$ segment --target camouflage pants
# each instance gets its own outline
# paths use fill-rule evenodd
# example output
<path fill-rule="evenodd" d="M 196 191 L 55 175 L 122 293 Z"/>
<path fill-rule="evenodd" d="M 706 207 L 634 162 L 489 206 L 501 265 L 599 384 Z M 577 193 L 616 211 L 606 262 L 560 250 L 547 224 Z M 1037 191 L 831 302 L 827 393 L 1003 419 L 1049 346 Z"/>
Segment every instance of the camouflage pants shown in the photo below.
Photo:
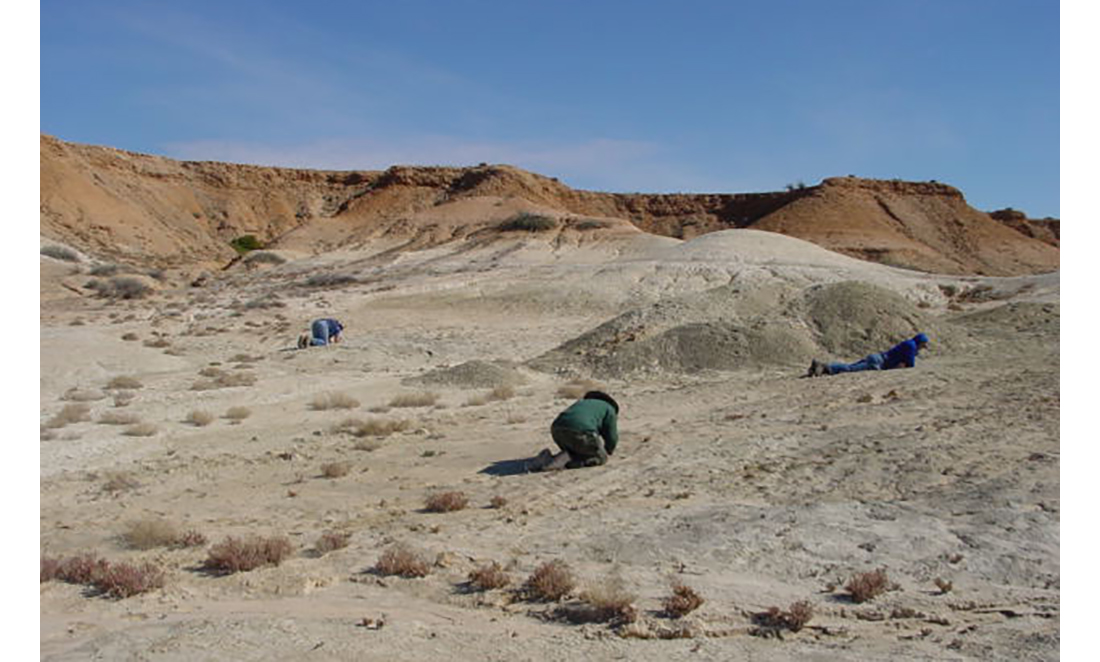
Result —
<path fill-rule="evenodd" d="M 558 447 L 569 454 L 570 461 L 565 468 L 575 468 L 601 465 L 605 464 L 608 458 L 603 439 L 598 433 L 589 431 L 579 431 L 564 427 L 552 426 L 551 431 L 553 440 Z"/>

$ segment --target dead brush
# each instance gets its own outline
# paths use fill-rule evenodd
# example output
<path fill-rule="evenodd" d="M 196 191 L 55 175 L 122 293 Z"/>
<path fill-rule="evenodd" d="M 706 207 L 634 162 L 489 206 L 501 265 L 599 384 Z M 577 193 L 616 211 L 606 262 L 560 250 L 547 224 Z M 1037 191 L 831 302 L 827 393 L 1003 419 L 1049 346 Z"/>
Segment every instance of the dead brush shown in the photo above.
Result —
<path fill-rule="evenodd" d="M 498 562 L 494 561 L 493 562 L 479 566 L 470 572 L 467 577 L 469 586 L 475 590 L 482 591 L 505 588 L 511 583 L 511 579 L 502 566 Z"/>
<path fill-rule="evenodd" d="M 106 384 L 105 388 L 113 390 L 133 390 L 143 388 L 143 385 L 141 381 L 134 377 L 126 376 L 118 376 L 113 378 Z"/>
<path fill-rule="evenodd" d="M 330 552 L 347 547 L 350 541 L 351 533 L 347 532 L 341 532 L 325 531 L 318 539 L 314 545 L 314 551 L 318 556 L 322 556 Z"/>
<path fill-rule="evenodd" d="M 469 502 L 468 498 L 462 491 L 449 491 L 430 494 L 426 499 L 425 504 L 425 508 L 428 512 L 439 513 L 451 512 L 461 510 L 466 508 Z"/>
<path fill-rule="evenodd" d="M 122 471 L 111 471 L 104 474 L 105 481 L 102 490 L 114 494 L 135 489 L 142 485 L 131 473 Z"/>
<path fill-rule="evenodd" d="M 564 561 L 554 560 L 542 564 L 529 576 L 524 585 L 523 592 L 528 600 L 553 602 L 561 599 L 572 592 L 576 584 L 572 571 Z"/>
<path fill-rule="evenodd" d="M 152 563 L 145 563 L 138 565 L 127 563 L 109 564 L 95 575 L 91 584 L 97 591 L 111 598 L 122 599 L 163 587 L 166 580 L 164 571 Z"/>
<path fill-rule="evenodd" d="M 90 408 L 88 404 L 79 403 L 65 405 L 62 409 L 45 423 L 45 427 L 53 429 L 64 427 L 71 424 L 90 420 Z"/>
<path fill-rule="evenodd" d="M 870 600 L 887 591 L 889 587 L 889 581 L 885 569 L 878 569 L 870 572 L 858 573 L 851 577 L 845 587 L 853 602 L 862 603 Z"/>
<path fill-rule="evenodd" d="M 126 428 L 122 434 L 129 436 L 145 437 L 154 435 L 158 433 L 159 429 L 155 424 L 149 423 L 136 423 Z"/>
<path fill-rule="evenodd" d="M 662 606 L 666 614 L 673 618 L 680 618 L 699 608 L 705 601 L 694 589 L 678 581 L 673 581 L 671 585 L 672 594 L 662 599 Z"/>
<path fill-rule="evenodd" d="M 503 508 L 507 505 L 508 501 L 505 497 L 499 495 L 495 495 L 490 499 L 489 506 L 494 509 L 499 509 Z"/>
<path fill-rule="evenodd" d="M 439 398 L 439 395 L 433 392 L 421 392 L 417 393 L 403 394 L 393 397 L 389 403 L 389 407 L 400 408 L 404 408 L 423 407 L 435 405 Z"/>
<path fill-rule="evenodd" d="M 108 562 L 92 553 L 85 553 L 63 559 L 49 560 L 50 578 L 73 584 L 88 584 L 108 566 Z"/>
<path fill-rule="evenodd" d="M 145 550 L 161 547 L 167 547 L 174 546 L 181 537 L 179 530 L 172 522 L 159 518 L 146 518 L 130 522 L 120 537 L 126 546 L 132 549 Z"/>
<path fill-rule="evenodd" d="M 252 412 L 249 408 L 242 406 L 237 406 L 228 408 L 223 417 L 234 422 L 238 422 L 242 421 L 250 416 Z"/>
<path fill-rule="evenodd" d="M 431 566 L 429 562 L 408 547 L 402 544 L 397 544 L 385 550 L 374 567 L 376 573 L 387 576 L 399 576 L 409 578 L 426 577 L 431 571 Z"/>
<path fill-rule="evenodd" d="M 330 430 L 337 434 L 345 433 L 357 437 L 386 437 L 398 432 L 405 431 L 411 427 L 411 422 L 407 420 L 393 420 L 373 419 L 363 420 L 355 418 L 351 418 L 343 421 Z"/>
<path fill-rule="evenodd" d="M 321 476 L 332 479 L 346 476 L 350 473 L 351 467 L 351 463 L 347 461 L 340 461 L 323 464 L 321 467 Z"/>
<path fill-rule="evenodd" d="M 785 612 L 778 607 L 772 606 L 766 611 L 754 614 L 753 619 L 759 629 L 753 634 L 761 635 L 784 629 L 794 632 L 798 632 L 812 619 L 814 612 L 812 605 L 806 601 L 798 601 L 790 605 Z"/>
<path fill-rule="evenodd" d="M 586 379 L 574 379 L 558 388 L 557 393 L 557 398 L 577 399 L 582 398 L 587 392 L 595 390 L 602 390 L 605 388 L 594 381 Z"/>
<path fill-rule="evenodd" d="M 312 409 L 320 411 L 332 409 L 353 409 L 360 406 L 360 402 L 355 398 L 344 393 L 336 392 L 315 395 L 310 404 Z"/>
<path fill-rule="evenodd" d="M 293 546 L 287 538 L 282 536 L 263 537 L 253 536 L 243 539 L 230 536 L 221 542 L 214 545 L 208 552 L 208 557 L 204 563 L 204 568 L 215 573 L 226 574 L 249 571 L 266 565 L 278 566 L 293 553 Z"/>
<path fill-rule="evenodd" d="M 638 613 L 634 603 L 636 596 L 627 589 L 622 578 L 617 575 L 612 575 L 590 586 L 579 595 L 582 604 L 579 609 L 574 606 L 561 615 L 575 622 L 611 622 L 620 624 L 633 623 L 638 619 Z"/>
<path fill-rule="evenodd" d="M 135 415 L 123 412 L 109 411 L 102 413 L 96 422 L 100 424 L 113 425 L 133 425 L 139 422 L 139 418 Z"/>
<path fill-rule="evenodd" d="M 215 419 L 214 414 L 203 410 L 193 410 L 187 415 L 186 422 L 198 427 L 206 426 L 212 423 Z"/>

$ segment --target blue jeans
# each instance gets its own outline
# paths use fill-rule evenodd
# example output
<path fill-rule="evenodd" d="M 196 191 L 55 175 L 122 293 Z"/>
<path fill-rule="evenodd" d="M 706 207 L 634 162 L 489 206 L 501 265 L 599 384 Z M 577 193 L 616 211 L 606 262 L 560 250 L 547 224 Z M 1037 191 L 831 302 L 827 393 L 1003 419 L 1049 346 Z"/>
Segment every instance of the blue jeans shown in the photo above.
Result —
<path fill-rule="evenodd" d="M 327 345 L 329 337 L 330 329 L 326 320 L 315 320 L 311 326 L 311 337 L 310 346 L 322 346 Z"/>
<path fill-rule="evenodd" d="M 832 363 L 828 365 L 828 370 L 829 374 L 834 374 L 846 372 L 855 372 L 869 370 L 880 370 L 884 369 L 885 358 L 882 353 L 873 353 L 861 360 L 850 364 L 838 363 Z"/>

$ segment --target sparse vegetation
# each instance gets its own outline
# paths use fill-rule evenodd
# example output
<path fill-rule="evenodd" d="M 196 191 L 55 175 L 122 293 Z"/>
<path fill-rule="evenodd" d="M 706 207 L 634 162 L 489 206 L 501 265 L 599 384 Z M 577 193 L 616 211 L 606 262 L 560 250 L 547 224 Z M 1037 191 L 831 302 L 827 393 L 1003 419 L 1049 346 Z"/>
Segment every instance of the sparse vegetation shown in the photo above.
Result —
<path fill-rule="evenodd" d="M 287 262 L 286 258 L 274 252 L 262 250 L 256 250 L 253 252 L 249 253 L 244 262 L 249 265 L 259 265 L 263 264 L 274 265 L 279 265 Z"/>
<path fill-rule="evenodd" d="M 105 474 L 106 479 L 102 489 L 107 492 L 115 494 L 140 487 L 140 483 L 130 472 L 112 471 Z"/>
<path fill-rule="evenodd" d="M 250 416 L 252 412 L 249 408 L 242 406 L 235 406 L 227 409 L 224 415 L 225 418 L 232 421 L 238 422 L 242 421 Z"/>
<path fill-rule="evenodd" d="M 529 600 L 548 601 L 557 601 L 571 593 L 575 587 L 575 580 L 571 570 L 565 562 L 558 560 L 554 560 L 542 564 L 529 576 L 524 585 L 524 593 Z"/>
<path fill-rule="evenodd" d="M 373 419 L 363 420 L 355 418 L 349 418 L 334 426 L 331 431 L 336 434 L 344 433 L 359 437 L 385 437 L 406 430 L 411 426 L 411 422 L 407 420 L 389 420 Z"/>
<path fill-rule="evenodd" d="M 430 512 L 440 513 L 458 511 L 466 508 L 468 504 L 468 499 L 466 495 L 459 491 L 436 492 L 428 496 L 425 503 L 425 509 Z"/>
<path fill-rule="evenodd" d="M 141 437 L 152 436 L 158 433 L 158 428 L 155 424 L 149 423 L 136 423 L 127 428 L 122 433 L 127 436 L 136 436 Z"/>
<path fill-rule="evenodd" d="M 798 632 L 812 619 L 814 612 L 812 605 L 806 601 L 798 601 L 790 605 L 785 612 L 778 607 L 772 606 L 766 611 L 755 614 L 753 619 L 757 625 L 770 631 L 784 629 L 794 632 Z M 763 634 L 763 631 L 758 631 L 754 634 Z"/>
<path fill-rule="evenodd" d="M 207 570 L 224 574 L 249 571 L 266 565 L 278 566 L 293 553 L 293 547 L 289 540 L 282 536 L 263 537 L 253 536 L 243 539 L 230 536 L 210 548 L 204 566 Z"/>
<path fill-rule="evenodd" d="M 663 609 L 668 616 L 675 618 L 681 618 L 701 606 L 705 601 L 694 589 L 678 581 L 674 581 L 671 585 L 672 594 L 664 598 L 662 602 Z"/>
<path fill-rule="evenodd" d="M 317 274 L 309 277 L 305 282 L 306 287 L 335 287 L 357 283 L 358 279 L 354 276 L 347 274 L 342 274 L 332 273 L 330 274 Z"/>
<path fill-rule="evenodd" d="M 142 382 L 136 378 L 128 376 L 118 376 L 111 379 L 107 384 L 105 388 L 115 390 L 134 390 L 143 388 Z"/>
<path fill-rule="evenodd" d="M 403 544 L 397 544 L 384 551 L 374 568 L 377 573 L 388 576 L 393 575 L 409 578 L 424 577 L 431 573 L 431 566 L 427 560 Z"/>
<path fill-rule="evenodd" d="M 350 540 L 351 534 L 347 532 L 339 532 L 325 531 L 319 538 L 314 546 L 315 552 L 319 555 L 324 555 L 330 552 L 347 547 Z"/>
<path fill-rule="evenodd" d="M 585 393 L 594 390 L 601 390 L 604 388 L 595 381 L 584 379 L 575 379 L 557 388 L 557 397 L 561 398 L 576 399 L 583 397 Z"/>
<path fill-rule="evenodd" d="M 937 577 L 934 581 L 935 586 L 938 588 L 941 594 L 946 594 L 950 592 L 953 588 L 953 583 Z"/>
<path fill-rule="evenodd" d="M 116 425 L 133 425 L 139 422 L 137 415 L 114 411 L 109 411 L 101 414 L 97 421 L 99 424 Z"/>
<path fill-rule="evenodd" d="M 175 524 L 160 518 L 147 518 L 131 522 L 120 536 L 127 547 L 140 550 L 146 550 L 161 547 L 175 546 L 182 536 Z"/>
<path fill-rule="evenodd" d="M 115 394 L 113 398 L 113 405 L 116 407 L 125 407 L 131 404 L 136 395 L 134 392 L 128 391 L 123 391 Z"/>
<path fill-rule="evenodd" d="M 558 226 L 557 220 L 548 216 L 536 214 L 528 212 L 521 212 L 499 224 L 498 229 L 502 231 L 514 231 L 541 232 L 551 230 Z"/>
<path fill-rule="evenodd" d="M 80 262 L 80 255 L 75 251 L 69 248 L 57 245 L 48 245 L 40 248 L 40 254 L 45 256 L 64 261 L 73 262 Z"/>
<path fill-rule="evenodd" d="M 210 412 L 202 410 L 193 410 L 187 415 L 186 422 L 199 427 L 205 426 L 210 424 L 215 420 L 215 416 Z"/>
<path fill-rule="evenodd" d="M 334 392 L 315 395 L 310 404 L 311 408 L 315 410 L 342 409 L 353 409 L 360 406 L 360 402 L 353 397 L 341 392 Z"/>
<path fill-rule="evenodd" d="M 90 420 L 90 407 L 86 404 L 81 403 L 66 405 L 56 414 L 45 423 L 45 427 L 53 429 L 64 427 L 71 424 Z"/>
<path fill-rule="evenodd" d="M 507 499 L 500 495 L 496 495 L 491 498 L 489 503 L 491 508 L 498 509 L 504 508 L 508 503 Z"/>
<path fill-rule="evenodd" d="M 627 589 L 620 575 L 613 574 L 589 587 L 579 596 L 586 607 L 580 610 L 570 610 L 570 618 L 591 622 L 605 622 L 630 623 L 636 621 L 638 615 L 633 603 L 637 597 Z"/>
<path fill-rule="evenodd" d="M 336 478 L 343 477 L 349 474 L 351 469 L 351 463 L 347 461 L 340 461 L 323 464 L 321 467 L 321 474 L 327 478 Z"/>
<path fill-rule="evenodd" d="M 121 599 L 163 587 L 165 583 L 165 575 L 162 569 L 150 563 L 145 563 L 138 565 L 127 563 L 111 563 L 91 553 L 86 553 L 64 559 L 58 559 L 42 556 L 40 567 L 40 582 L 59 580 L 67 583 L 88 585 L 100 593 L 112 598 Z"/>
<path fill-rule="evenodd" d="M 143 298 L 152 293 L 153 289 L 147 283 L 136 277 L 124 276 L 115 276 L 105 280 L 93 279 L 84 286 L 96 292 L 98 296 L 105 298 L 130 300 Z"/>
<path fill-rule="evenodd" d="M 240 254 L 243 255 L 252 251 L 262 249 L 264 246 L 253 234 L 245 234 L 230 241 L 230 246 Z"/>
<path fill-rule="evenodd" d="M 885 592 L 890 587 L 885 569 L 879 569 L 874 571 L 863 573 L 858 573 L 851 578 L 845 587 L 854 603 L 862 603 L 870 600 Z"/>
<path fill-rule="evenodd" d="M 494 561 L 480 566 L 472 570 L 468 575 L 468 581 L 470 586 L 475 589 L 481 591 L 504 588 L 511 583 L 511 579 L 498 562 Z"/>
<path fill-rule="evenodd" d="M 216 374 L 208 368 L 203 370 L 214 375 L 214 379 L 196 381 L 191 388 L 193 390 L 208 390 L 241 386 L 250 386 L 256 384 L 257 378 L 253 373 L 245 372 L 229 373 L 218 370 Z"/>
<path fill-rule="evenodd" d="M 389 406 L 397 408 L 406 408 L 431 406 L 435 404 L 439 398 L 438 394 L 431 392 L 418 392 L 420 393 L 404 394 L 398 395 L 391 399 Z"/>

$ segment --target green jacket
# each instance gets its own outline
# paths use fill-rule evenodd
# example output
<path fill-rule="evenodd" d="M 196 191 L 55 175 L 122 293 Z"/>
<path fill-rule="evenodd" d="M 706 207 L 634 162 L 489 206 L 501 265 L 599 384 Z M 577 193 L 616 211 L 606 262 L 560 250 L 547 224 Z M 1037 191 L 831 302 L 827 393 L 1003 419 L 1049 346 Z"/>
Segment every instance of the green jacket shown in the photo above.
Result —
<path fill-rule="evenodd" d="M 583 399 L 578 401 L 559 414 L 553 423 L 551 427 L 562 427 L 581 432 L 596 432 L 603 438 L 606 452 L 611 455 L 618 443 L 617 416 L 615 409 L 608 403 L 602 400 L 594 399 Z"/>

